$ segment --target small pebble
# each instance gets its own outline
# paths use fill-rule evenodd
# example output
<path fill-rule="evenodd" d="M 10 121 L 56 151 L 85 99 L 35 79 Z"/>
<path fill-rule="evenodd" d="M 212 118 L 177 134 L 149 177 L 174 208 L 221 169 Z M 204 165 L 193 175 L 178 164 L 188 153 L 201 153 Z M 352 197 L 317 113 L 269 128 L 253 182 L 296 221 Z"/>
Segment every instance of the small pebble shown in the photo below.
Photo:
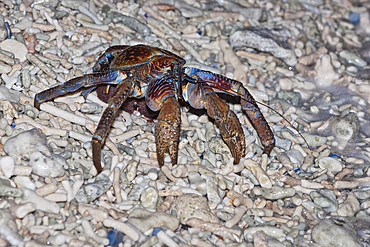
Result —
<path fill-rule="evenodd" d="M 30 213 L 35 211 L 36 209 L 36 207 L 34 203 L 29 202 L 27 203 L 21 204 L 10 208 L 10 209 L 12 213 L 16 218 L 20 218 L 21 219 L 28 215 Z"/>
<path fill-rule="evenodd" d="M 94 182 L 81 186 L 76 195 L 76 199 L 79 203 L 80 202 L 88 203 L 93 201 L 100 196 L 106 192 L 112 185 L 112 183 L 107 176 L 103 173 L 101 173 L 96 177 Z"/>
<path fill-rule="evenodd" d="M 312 191 L 310 194 L 310 196 L 315 203 L 320 206 L 321 206 L 324 211 L 328 213 L 336 211 L 338 208 L 338 204 L 336 198 L 336 197 L 333 191 L 326 189 L 321 189 L 317 191 Z"/>
<path fill-rule="evenodd" d="M 274 186 L 270 189 L 268 189 L 256 187 L 253 188 L 253 192 L 257 195 L 259 195 L 266 199 L 273 200 L 285 198 L 294 196 L 295 192 L 295 191 L 293 188 L 289 188 L 277 186 Z"/>
<path fill-rule="evenodd" d="M 20 164 L 22 160 L 30 160 L 31 155 L 35 152 L 39 152 L 42 156 L 51 156 L 51 153 L 46 143 L 46 136 L 42 133 L 36 129 L 31 129 L 31 130 L 23 132 L 15 136 L 10 138 L 5 142 L 4 147 L 5 152 L 11 156 L 14 160 L 16 164 Z"/>
<path fill-rule="evenodd" d="M 143 232 L 146 232 L 151 229 L 157 227 L 161 227 L 165 225 L 169 230 L 175 231 L 179 226 L 179 220 L 173 216 L 169 214 L 161 212 L 155 212 L 157 213 L 150 212 L 144 209 L 135 209 L 130 215 L 129 219 L 128 217 L 128 222 Z"/>
<path fill-rule="evenodd" d="M 140 196 L 141 203 L 144 208 L 151 209 L 156 209 L 158 202 L 159 198 L 157 189 L 152 187 L 147 187 L 141 194 L 141 198 Z"/>
<path fill-rule="evenodd" d="M 0 179 L 0 196 L 10 196 L 19 197 L 23 196 L 24 192 L 24 189 L 22 189 L 16 188 L 11 186 L 9 181 L 4 179 Z"/>
<path fill-rule="evenodd" d="M 355 54 L 354 53 L 347 50 L 344 50 L 339 53 L 339 56 L 344 59 L 349 63 L 359 67 L 363 67 L 367 65 L 367 63 L 365 61 Z"/>
<path fill-rule="evenodd" d="M 16 184 L 17 184 L 18 188 L 26 188 L 34 191 L 36 188 L 36 186 L 34 182 L 32 182 L 30 178 L 26 176 L 17 176 L 13 179 Z"/>
<path fill-rule="evenodd" d="M 54 202 L 49 201 L 38 195 L 34 192 L 28 189 L 24 189 L 24 194 L 22 198 L 22 202 L 30 202 L 34 204 L 38 210 L 50 211 L 54 213 L 59 213 L 60 208 L 58 204 Z"/>
<path fill-rule="evenodd" d="M 230 36 L 230 42 L 232 47 L 239 47 L 248 46 L 264 52 L 270 52 L 277 57 L 283 59 L 289 66 L 293 66 L 297 63 L 297 59 L 293 50 L 287 49 L 282 46 L 274 40 L 272 36 L 268 37 L 265 37 L 265 30 L 261 29 L 251 29 L 243 31 L 237 31 Z"/>
<path fill-rule="evenodd" d="M 323 169 L 327 169 L 332 172 L 338 172 L 342 171 L 342 166 L 341 161 L 340 163 L 337 159 L 330 157 L 322 157 L 318 160 L 317 164 L 318 162 L 319 167 Z"/>
<path fill-rule="evenodd" d="M 10 52 L 14 54 L 15 58 L 17 58 L 21 61 L 19 62 L 25 62 L 26 60 L 26 56 L 28 52 L 27 47 L 22 43 L 13 39 L 9 39 L 5 40 L 0 43 L 0 48 L 6 51 Z"/>
<path fill-rule="evenodd" d="M 212 213 L 207 203 L 206 198 L 193 194 L 183 194 L 175 200 L 171 208 L 171 209 L 176 215 L 176 216 L 180 221 L 180 223 L 185 224 L 191 217 L 201 219 L 208 222 L 218 223 L 219 221 L 217 217 Z"/>
<path fill-rule="evenodd" d="M 245 230 L 243 234 L 244 234 L 245 238 L 249 240 L 255 233 L 261 231 L 265 233 L 267 235 L 280 241 L 282 241 L 285 239 L 286 235 L 282 229 L 272 226 L 266 226 L 268 225 L 264 226 L 249 227 Z"/>
<path fill-rule="evenodd" d="M 346 141 L 354 137 L 357 133 L 359 129 L 359 121 L 357 115 L 354 113 L 350 113 L 342 117 L 340 117 L 332 123 L 332 127 L 331 125 L 332 130 L 336 136 L 338 138 L 344 141 Z"/>
<path fill-rule="evenodd" d="M 324 53 L 317 61 L 315 66 L 315 70 L 317 74 L 317 78 L 316 83 L 319 87 L 326 87 L 331 86 L 333 82 L 339 78 L 339 76 L 335 71 L 331 63 L 331 59 L 329 55 L 325 54 Z"/>
<path fill-rule="evenodd" d="M 34 175 L 35 174 L 44 177 L 50 176 L 51 177 L 60 177 L 64 175 L 65 171 L 61 165 L 50 157 L 46 156 L 40 152 L 33 152 L 30 156 L 30 163 L 29 161 L 30 166 L 32 166 Z"/>
<path fill-rule="evenodd" d="M 358 247 L 363 246 L 359 240 L 353 224 L 345 218 L 341 217 L 332 217 L 330 218 L 321 220 L 312 230 L 312 237 L 313 241 L 321 246 L 326 247 L 336 246 L 339 243 L 344 246 L 349 246 Z"/>
<path fill-rule="evenodd" d="M 9 178 L 13 176 L 14 174 L 14 166 L 15 164 L 14 159 L 10 156 L 5 156 L 0 159 L 0 167 L 2 171 L 5 176 L 5 177 Z"/>

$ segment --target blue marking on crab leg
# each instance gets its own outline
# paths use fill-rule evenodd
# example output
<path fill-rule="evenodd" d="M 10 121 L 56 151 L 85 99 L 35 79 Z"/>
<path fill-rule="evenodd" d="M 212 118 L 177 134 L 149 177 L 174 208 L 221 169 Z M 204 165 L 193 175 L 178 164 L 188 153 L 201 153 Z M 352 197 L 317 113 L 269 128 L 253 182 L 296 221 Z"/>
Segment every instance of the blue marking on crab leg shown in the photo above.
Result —
<path fill-rule="evenodd" d="M 82 90 L 81 93 L 82 96 L 85 97 L 90 93 L 93 91 L 97 88 L 97 86 L 93 86 Z"/>
<path fill-rule="evenodd" d="M 56 86 L 47 90 L 41 92 L 35 95 L 35 100 L 34 104 L 37 109 L 39 109 L 41 103 L 52 99 L 56 97 L 64 95 L 71 92 L 74 92 L 83 87 L 89 87 L 101 84 L 117 84 L 121 81 L 127 78 L 127 74 L 118 70 L 114 71 L 105 72 L 90 74 L 75 78 L 68 81 L 61 85 Z"/>
<path fill-rule="evenodd" d="M 122 45 L 118 45 L 120 46 L 113 46 L 107 49 L 98 59 L 98 60 L 92 69 L 94 73 L 95 72 L 101 72 L 110 70 L 110 65 L 114 58 L 123 51 L 130 46 Z"/>
<path fill-rule="evenodd" d="M 237 95 L 242 96 L 246 96 L 249 100 L 250 98 L 248 94 L 244 94 L 245 90 L 240 82 L 212 72 L 208 71 L 204 71 L 199 69 L 186 67 L 185 70 L 185 74 L 193 79 L 198 79 L 198 81 L 204 82 L 213 88 L 215 92 L 225 93 L 237 96 Z M 239 91 L 243 91 L 243 94 L 239 94 L 242 93 Z"/>

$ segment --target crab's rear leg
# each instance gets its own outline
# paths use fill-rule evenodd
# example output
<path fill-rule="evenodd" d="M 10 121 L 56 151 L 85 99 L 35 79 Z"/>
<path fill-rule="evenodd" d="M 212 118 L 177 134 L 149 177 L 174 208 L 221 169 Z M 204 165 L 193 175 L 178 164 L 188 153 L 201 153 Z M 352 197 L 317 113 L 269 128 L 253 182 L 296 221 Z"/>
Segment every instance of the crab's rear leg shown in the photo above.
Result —
<path fill-rule="evenodd" d="M 108 131 L 116 115 L 117 111 L 121 106 L 124 102 L 128 96 L 130 96 L 133 89 L 133 84 L 131 80 L 127 79 L 119 83 L 114 93 L 111 97 L 108 102 L 108 106 L 103 113 L 92 139 L 93 161 L 95 167 L 98 173 L 102 172 L 101 161 L 101 148 L 104 143 L 108 133 Z"/>
<path fill-rule="evenodd" d="M 84 87 L 93 87 L 97 85 L 104 84 L 115 84 L 127 78 L 126 73 L 116 70 L 117 71 L 112 71 L 90 74 L 75 78 L 68 81 L 61 85 L 59 85 L 36 94 L 35 97 L 34 106 L 38 109 L 40 109 L 40 104 L 44 102 L 60 96 L 64 95 L 68 93 L 74 92 Z"/>
<path fill-rule="evenodd" d="M 148 88 L 146 99 L 147 105 L 152 111 L 156 111 L 160 110 L 155 127 L 155 135 L 157 155 L 157 159 L 160 167 L 164 166 L 164 160 L 166 151 L 170 154 L 172 165 L 176 165 L 178 157 L 178 148 L 180 133 L 181 115 L 180 106 L 176 97 L 174 85 L 174 80 L 169 78 L 160 78 L 151 82 Z"/>
<path fill-rule="evenodd" d="M 273 133 L 264 117 L 261 112 L 256 102 L 252 96 L 248 91 L 242 84 L 241 82 L 207 71 L 205 71 L 193 68 L 185 68 L 185 74 L 191 78 L 197 78 L 203 81 L 208 85 L 216 92 L 225 93 L 241 97 L 241 105 L 243 110 L 247 115 L 250 121 L 257 132 L 258 135 L 264 148 L 263 153 L 269 154 L 275 145 L 275 141 Z"/>

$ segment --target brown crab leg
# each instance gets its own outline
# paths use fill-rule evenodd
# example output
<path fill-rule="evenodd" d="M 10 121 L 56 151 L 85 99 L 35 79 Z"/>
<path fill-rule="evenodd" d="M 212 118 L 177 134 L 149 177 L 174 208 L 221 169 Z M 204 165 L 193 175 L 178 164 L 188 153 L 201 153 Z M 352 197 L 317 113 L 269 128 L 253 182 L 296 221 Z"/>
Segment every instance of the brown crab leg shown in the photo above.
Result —
<path fill-rule="evenodd" d="M 101 163 L 101 148 L 104 143 L 108 133 L 110 127 L 116 115 L 117 111 L 121 106 L 128 96 L 130 95 L 133 88 L 133 84 L 131 80 L 125 80 L 120 82 L 117 87 L 114 93 L 111 97 L 108 102 L 108 106 L 103 113 L 92 139 L 93 157 L 93 162 L 96 169 L 99 174 L 102 170 Z"/>
<path fill-rule="evenodd" d="M 229 148 L 234 158 L 234 164 L 238 164 L 240 160 L 245 154 L 245 139 L 243 130 L 241 125 L 235 113 L 229 109 L 229 106 L 212 91 L 204 96 L 204 105 L 208 115 L 214 119 L 220 130 L 221 135 L 223 139 Z"/>
<path fill-rule="evenodd" d="M 155 127 L 155 135 L 157 155 L 157 159 L 160 167 L 164 166 L 164 160 L 166 151 L 170 154 L 172 165 L 177 164 L 178 154 L 178 146 L 180 134 L 181 115 L 180 108 L 175 92 L 175 83 L 178 83 L 174 79 L 164 77 L 152 81 L 148 87 L 146 97 L 146 102 L 148 106 L 152 111 L 156 111 L 160 110 Z"/>
<path fill-rule="evenodd" d="M 180 109 L 180 105 L 175 97 L 168 97 L 163 103 L 159 114 L 157 120 L 158 120 L 155 126 L 155 136 L 157 152 L 157 158 L 159 166 L 162 167 L 164 164 L 165 152 L 168 152 L 170 154 L 172 165 L 176 165 L 178 158 L 178 148 L 180 133 L 180 126 L 181 120 L 180 116 L 181 114 Z"/>
<path fill-rule="evenodd" d="M 241 105 L 243 110 L 247 115 L 255 130 L 256 130 L 259 137 L 264 148 L 263 153 L 269 155 L 275 145 L 274 135 L 271 129 L 263 115 L 260 110 L 256 102 L 250 93 L 242 86 L 240 82 L 240 86 L 238 92 L 245 97 L 241 97 Z"/>
<path fill-rule="evenodd" d="M 183 91 L 183 95 L 185 100 L 190 103 L 191 106 L 197 109 L 205 108 L 209 116 L 214 119 L 220 130 L 221 135 L 223 139 L 229 148 L 234 158 L 234 163 L 238 164 L 240 160 L 245 154 L 245 142 L 244 133 L 241 125 L 235 113 L 231 111 L 225 101 L 218 97 L 218 96 L 213 90 L 213 88 L 209 87 L 206 82 L 199 82 L 197 83 L 189 83 L 184 86 Z"/>

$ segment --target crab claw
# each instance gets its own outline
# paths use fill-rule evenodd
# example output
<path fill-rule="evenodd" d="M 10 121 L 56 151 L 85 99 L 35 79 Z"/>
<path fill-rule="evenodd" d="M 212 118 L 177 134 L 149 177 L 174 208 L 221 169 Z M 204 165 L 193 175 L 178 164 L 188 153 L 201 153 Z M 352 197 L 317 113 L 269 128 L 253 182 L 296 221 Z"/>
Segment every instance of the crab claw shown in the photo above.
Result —
<path fill-rule="evenodd" d="M 155 126 L 155 135 L 158 163 L 161 168 L 164 164 L 165 151 L 170 154 L 172 165 L 177 164 L 178 154 L 178 146 L 180 134 L 180 128 L 181 120 L 180 116 L 181 114 L 180 109 L 180 105 L 175 97 L 168 97 L 162 104 L 160 112 L 158 116 L 158 120 Z"/>
<path fill-rule="evenodd" d="M 223 100 L 218 97 L 216 93 L 212 92 L 205 95 L 205 100 L 204 104 L 208 115 L 214 119 L 220 130 L 221 135 L 223 139 L 229 148 L 234 158 L 234 164 L 238 164 L 240 160 L 245 154 L 245 142 L 244 133 L 241 125 L 235 113 L 229 109 L 229 107 Z"/>

